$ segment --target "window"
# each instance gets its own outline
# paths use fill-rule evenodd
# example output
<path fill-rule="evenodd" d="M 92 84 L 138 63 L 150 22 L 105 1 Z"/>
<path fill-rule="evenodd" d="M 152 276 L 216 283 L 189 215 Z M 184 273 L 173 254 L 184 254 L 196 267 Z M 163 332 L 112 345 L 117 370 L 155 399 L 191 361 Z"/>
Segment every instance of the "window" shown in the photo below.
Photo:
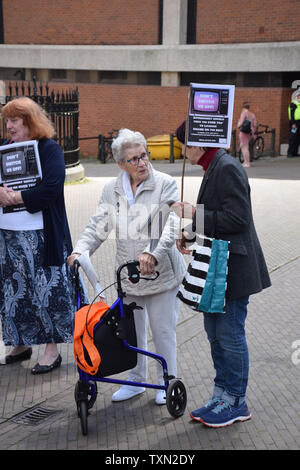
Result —
<path fill-rule="evenodd" d="M 49 74 L 49 80 L 52 81 L 56 81 L 66 80 L 67 78 L 67 71 L 63 69 L 50 69 Z"/>
<path fill-rule="evenodd" d="M 160 86 L 161 82 L 161 76 L 160 72 L 138 72 L 116 71 L 98 71 L 98 82 L 105 84 L 115 84 L 138 85 L 156 85 Z"/>
<path fill-rule="evenodd" d="M 187 44 L 195 44 L 196 42 L 196 29 L 197 9 L 197 0 L 188 0 L 187 22 Z"/>
<path fill-rule="evenodd" d="M 90 75 L 90 71 L 88 70 L 76 70 L 75 73 L 75 81 L 81 83 L 87 83 L 91 82 Z"/>
<path fill-rule="evenodd" d="M 104 83 L 119 84 L 125 83 L 127 80 L 127 76 L 128 76 L 127 72 L 119 71 L 100 71 L 102 72 L 98 72 L 98 79 L 100 83 Z"/>
<path fill-rule="evenodd" d="M 13 80 L 11 81 L 25 80 L 25 69 L 7 68 L 0 68 L 0 80 Z"/>
<path fill-rule="evenodd" d="M 188 72 L 186 73 L 181 73 L 181 78 L 180 82 L 181 86 L 188 86 L 192 82 L 197 83 L 220 84 L 231 84 L 240 87 L 291 87 L 293 81 L 299 79 L 300 79 L 300 74 L 297 72 Z"/>

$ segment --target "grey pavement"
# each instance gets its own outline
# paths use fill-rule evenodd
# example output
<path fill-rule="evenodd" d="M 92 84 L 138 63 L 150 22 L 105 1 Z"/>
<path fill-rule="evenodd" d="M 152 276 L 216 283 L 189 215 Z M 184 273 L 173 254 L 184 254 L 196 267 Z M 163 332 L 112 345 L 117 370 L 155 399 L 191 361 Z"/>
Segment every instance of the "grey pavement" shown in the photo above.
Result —
<path fill-rule="evenodd" d="M 78 376 L 73 357 L 72 344 L 59 346 L 63 359 L 62 366 L 50 374 L 39 376 L 30 375 L 30 370 L 42 354 L 43 346 L 34 346 L 31 360 L 18 364 L 0 367 L 0 450 L 89 450 L 124 451 L 145 450 L 157 454 L 161 451 L 172 451 L 172 454 L 188 451 L 191 456 L 198 450 L 298 450 L 300 445 L 300 405 L 299 401 L 300 341 L 299 316 L 300 292 L 300 158 L 262 158 L 247 170 L 250 180 L 254 216 L 257 230 L 265 255 L 272 281 L 272 287 L 251 297 L 246 328 L 250 355 L 250 372 L 247 401 L 252 414 L 252 420 L 216 430 L 208 428 L 190 419 L 189 411 L 199 407 L 210 397 L 214 374 L 201 314 L 196 314 L 182 304 L 177 326 L 178 352 L 178 373 L 187 388 L 187 409 L 182 417 L 175 419 L 170 416 L 165 406 L 158 406 L 154 404 L 155 391 L 147 389 L 145 393 L 125 402 L 111 403 L 111 395 L 119 387 L 114 384 L 98 383 L 98 396 L 88 418 L 89 431 L 87 436 L 82 435 L 74 398 L 74 389 Z M 65 185 L 67 210 L 74 243 L 96 207 L 101 190 L 107 179 L 117 173 L 115 164 L 84 161 L 86 180 L 82 183 Z M 105 242 L 91 259 L 104 287 L 112 282 L 115 248 L 111 238 Z M 203 173 L 200 167 L 191 167 L 187 164 L 185 169 L 184 200 L 195 201 Z M 153 163 L 154 167 L 173 175 L 181 188 L 182 161 L 171 163 L 158 161 Z M 34 423 L 23 420 L 35 406 L 39 409 L 41 417 Z M 149 360 L 149 383 L 156 383 L 156 365 Z M 106 297 L 109 303 L 115 299 L 115 290 L 110 288 Z M 149 349 L 153 350 L 153 342 L 149 335 Z M 115 377 L 127 379 L 126 372 Z M 91 287 L 87 284 L 90 296 L 94 297 Z"/>

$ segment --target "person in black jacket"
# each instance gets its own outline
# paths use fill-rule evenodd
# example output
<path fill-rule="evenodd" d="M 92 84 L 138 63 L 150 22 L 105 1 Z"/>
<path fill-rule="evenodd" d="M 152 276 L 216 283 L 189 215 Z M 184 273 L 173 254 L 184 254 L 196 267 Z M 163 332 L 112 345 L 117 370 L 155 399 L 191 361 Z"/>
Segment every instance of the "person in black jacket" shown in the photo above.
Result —
<path fill-rule="evenodd" d="M 2 115 L 11 138 L 8 144 L 37 140 L 42 173 L 41 182 L 33 188 L 16 191 L 5 185 L 0 189 L 0 313 L 4 344 L 13 346 L 12 352 L 0 360 L 3 365 L 30 359 L 32 352 L 32 345 L 46 344 L 44 355 L 31 371 L 34 375 L 46 373 L 60 366 L 62 360 L 56 344 L 73 341 L 73 323 L 72 274 L 66 260 L 72 249 L 72 245 L 65 207 L 64 194 L 65 166 L 63 154 L 59 145 L 53 140 L 54 130 L 52 123 L 39 105 L 29 98 L 20 96 L 3 106 Z M 3 208 L 14 208 L 19 210 L 3 211 Z"/>
<path fill-rule="evenodd" d="M 212 358 L 216 373 L 212 397 L 206 405 L 190 413 L 192 418 L 212 427 L 226 426 L 236 421 L 244 421 L 250 419 L 251 415 L 246 403 L 246 393 L 249 370 L 249 358 L 245 330 L 245 322 L 247 314 L 247 307 L 250 295 L 257 293 L 271 285 L 266 263 L 254 225 L 251 206 L 250 189 L 246 172 L 238 161 L 222 149 L 185 146 L 185 122 L 176 130 L 176 135 L 191 164 L 200 164 L 205 171 L 197 200 L 197 206 L 193 207 L 188 203 L 177 203 L 172 207 L 180 217 L 190 213 L 193 219 L 191 232 L 183 231 L 181 240 L 177 242 L 178 250 L 184 254 L 190 253 L 186 245 L 193 237 L 197 231 L 197 224 L 201 226 L 198 219 L 203 217 L 205 236 L 229 241 L 229 253 L 225 314 L 204 313 L 204 326 L 210 343 Z"/>

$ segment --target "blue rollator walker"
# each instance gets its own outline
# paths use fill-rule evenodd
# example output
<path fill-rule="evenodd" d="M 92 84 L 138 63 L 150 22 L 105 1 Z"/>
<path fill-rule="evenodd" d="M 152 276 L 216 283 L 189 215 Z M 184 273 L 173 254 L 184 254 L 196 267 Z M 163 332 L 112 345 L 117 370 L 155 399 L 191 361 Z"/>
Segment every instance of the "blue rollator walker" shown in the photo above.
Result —
<path fill-rule="evenodd" d="M 162 356 L 146 351 L 137 348 L 137 344 L 133 310 L 142 308 L 133 303 L 129 305 L 123 304 L 123 299 L 126 295 L 121 286 L 121 272 L 126 266 L 128 271 L 128 278 L 133 284 L 138 283 L 140 279 L 154 280 L 160 275 L 156 271 L 156 277 L 147 278 L 141 277 L 138 269 L 139 261 L 130 261 L 118 267 L 117 274 L 117 286 L 118 298 L 94 327 L 93 334 L 93 341 L 101 356 L 101 362 L 96 375 L 91 375 L 78 367 L 79 379 L 75 387 L 75 400 L 79 417 L 81 421 L 82 434 L 87 436 L 88 430 L 87 420 L 89 411 L 93 406 L 97 397 L 97 382 L 104 382 L 137 386 L 165 390 L 166 394 L 166 406 L 171 416 L 177 418 L 183 415 L 186 407 L 187 399 L 185 386 L 181 380 L 169 375 L 166 361 Z M 164 385 L 142 383 L 120 380 L 106 377 L 134 368 L 137 363 L 137 354 L 144 354 L 154 359 L 160 363 L 163 369 Z M 77 307 L 81 309 L 81 303 L 79 287 L 79 263 L 76 259 L 74 266 L 74 282 Z"/>

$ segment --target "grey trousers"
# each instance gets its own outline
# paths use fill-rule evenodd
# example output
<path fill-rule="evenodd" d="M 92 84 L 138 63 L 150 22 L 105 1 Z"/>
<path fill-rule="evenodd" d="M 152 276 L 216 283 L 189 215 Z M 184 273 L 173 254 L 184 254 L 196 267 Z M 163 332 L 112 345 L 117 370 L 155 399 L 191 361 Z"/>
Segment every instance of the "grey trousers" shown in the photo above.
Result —
<path fill-rule="evenodd" d="M 137 339 L 137 348 L 147 350 L 147 342 L 148 322 L 149 322 L 152 334 L 156 354 L 161 355 L 166 360 L 169 375 L 177 376 L 177 364 L 176 355 L 177 351 L 176 336 L 176 326 L 179 310 L 179 302 L 176 296 L 179 287 L 175 287 L 177 288 L 153 295 L 141 296 L 137 296 L 127 295 L 125 299 L 126 304 L 134 302 L 144 310 L 135 310 L 134 314 Z M 129 380 L 139 382 L 145 382 L 148 376 L 147 369 L 148 363 L 146 355 L 138 354 L 138 358 L 136 367 L 130 371 L 130 375 Z M 163 371 L 161 365 L 157 361 L 157 374 L 158 384 L 164 384 Z"/>

